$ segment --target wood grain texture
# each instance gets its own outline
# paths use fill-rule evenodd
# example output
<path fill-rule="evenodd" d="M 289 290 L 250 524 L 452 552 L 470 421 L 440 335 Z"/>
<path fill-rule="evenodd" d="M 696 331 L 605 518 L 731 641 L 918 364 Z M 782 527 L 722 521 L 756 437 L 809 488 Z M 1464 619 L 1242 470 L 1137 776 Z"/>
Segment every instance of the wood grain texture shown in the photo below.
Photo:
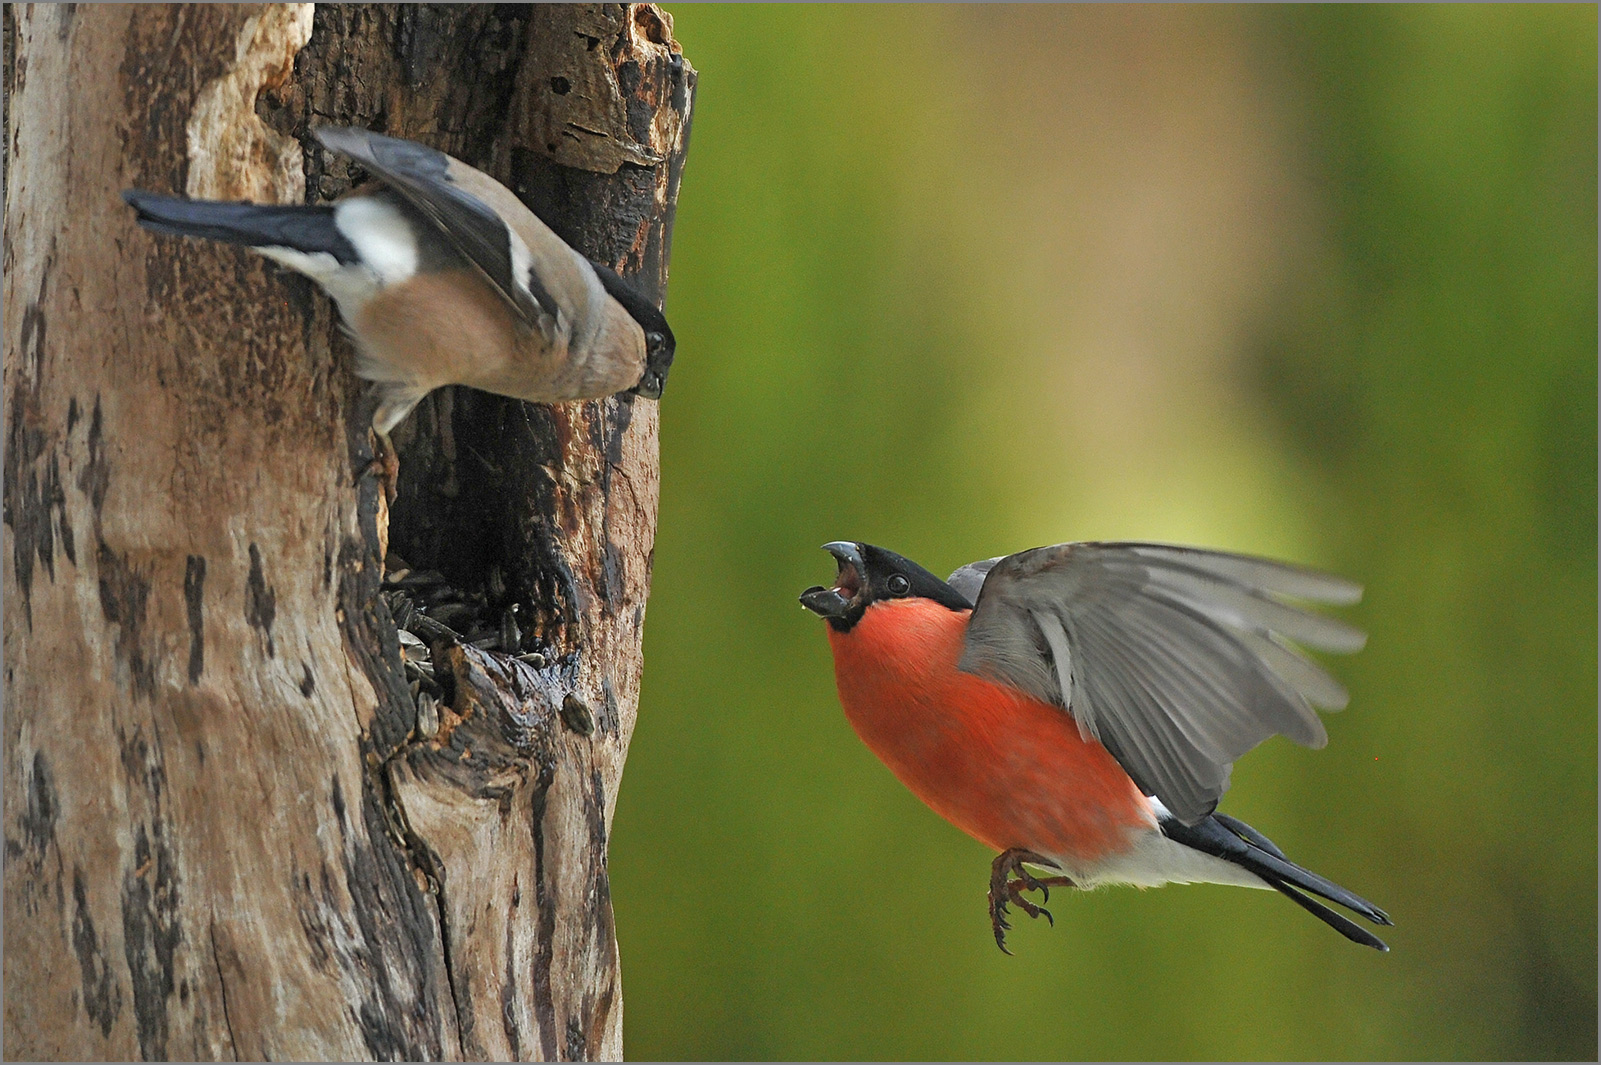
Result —
<path fill-rule="evenodd" d="M 657 404 L 628 398 L 543 408 L 459 388 L 437 392 L 397 434 L 403 473 L 392 513 L 373 479 L 353 476 L 369 453 L 365 403 L 329 302 L 309 284 L 240 249 L 154 238 L 136 228 L 117 194 L 125 186 L 289 202 L 338 196 L 354 175 L 307 134 L 319 121 L 355 124 L 429 142 L 503 179 L 575 246 L 662 291 L 696 74 L 676 51 L 667 17 L 648 5 L 591 7 L 292 7 L 8 7 L 5 254 L 5 1048 L 11 1058 L 620 1058 L 621 996 L 604 850 L 637 702 L 657 495 Z M 490 616 L 515 609 L 537 668 L 501 653 L 436 640 L 442 706 L 419 716 L 382 589 L 385 548 L 442 574 Z"/>

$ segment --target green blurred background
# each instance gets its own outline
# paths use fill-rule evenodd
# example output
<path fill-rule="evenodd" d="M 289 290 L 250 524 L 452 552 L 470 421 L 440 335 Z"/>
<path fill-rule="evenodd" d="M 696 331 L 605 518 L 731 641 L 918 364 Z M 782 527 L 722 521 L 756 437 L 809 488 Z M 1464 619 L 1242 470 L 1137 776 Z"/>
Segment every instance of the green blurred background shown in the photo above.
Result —
<path fill-rule="evenodd" d="M 1596 1059 L 1598 1055 L 1598 13 L 1596 7 L 894 8 L 673 6 L 678 39 L 702 75 L 674 248 L 670 309 L 681 353 L 664 407 L 662 514 L 647 632 L 644 698 L 616 819 L 611 869 L 625 973 L 627 1050 L 633 1059 Z M 1023 922 L 1005 958 L 990 940 L 983 899 L 990 853 L 926 810 L 860 744 L 839 712 L 822 624 L 795 603 L 800 590 L 834 573 L 819 544 L 840 537 L 886 544 L 942 573 L 972 559 L 1069 539 L 1161 539 L 1273 554 L 1362 579 L 1369 649 L 1335 665 L 1355 696 L 1321 753 L 1273 740 L 1239 764 L 1223 808 L 1269 832 L 1296 859 L 1381 903 L 1397 920 L 1389 956 L 1359 949 L 1273 895 L 1205 885 L 1054 896 L 1056 928 Z"/>

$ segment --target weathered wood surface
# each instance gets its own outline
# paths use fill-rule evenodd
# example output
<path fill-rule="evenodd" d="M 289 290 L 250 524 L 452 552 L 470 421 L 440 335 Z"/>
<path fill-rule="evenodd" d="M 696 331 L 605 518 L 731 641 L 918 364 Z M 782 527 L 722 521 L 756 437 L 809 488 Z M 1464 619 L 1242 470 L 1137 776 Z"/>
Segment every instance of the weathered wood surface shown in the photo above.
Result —
<path fill-rule="evenodd" d="M 309 284 L 242 250 L 152 237 L 136 228 L 117 194 L 125 186 L 287 202 L 337 196 L 353 176 L 306 133 L 317 122 L 351 123 L 426 141 L 503 178 L 579 249 L 662 291 L 695 77 L 655 7 L 134 7 L 8 7 L 4 523 L 5 1054 L 12 1058 L 620 1058 L 622 1012 L 604 849 L 636 707 L 657 498 L 657 404 L 628 398 L 543 408 L 460 389 L 437 392 L 396 435 L 403 468 L 392 515 L 372 477 L 354 477 L 369 454 L 362 396 L 330 303 Z M 436 570 L 481 619 L 514 618 L 534 664 L 442 639 L 432 648 L 443 704 L 413 701 L 382 582 L 385 544 L 416 570 Z"/>

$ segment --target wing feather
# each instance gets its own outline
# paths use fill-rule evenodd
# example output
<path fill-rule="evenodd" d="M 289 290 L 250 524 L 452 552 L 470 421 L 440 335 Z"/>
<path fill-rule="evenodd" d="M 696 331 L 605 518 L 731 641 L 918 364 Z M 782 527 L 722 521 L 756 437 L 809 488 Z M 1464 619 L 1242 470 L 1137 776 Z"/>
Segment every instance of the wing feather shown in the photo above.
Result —
<path fill-rule="evenodd" d="M 1345 689 L 1298 648 L 1350 653 L 1363 647 L 1364 634 L 1348 623 L 1311 612 L 1287 599 L 1329 604 L 1354 603 L 1362 588 L 1341 578 L 1265 559 L 1168 545 L 1139 543 L 1082 543 L 1041 548 L 965 566 L 952 575 L 952 585 L 975 602 L 960 669 L 995 679 L 1071 711 L 1083 734 L 1103 743 L 1136 782 L 1188 825 L 1207 816 L 1227 788 L 1233 761 L 1275 733 L 1312 748 L 1328 742 L 1316 709 L 1339 710 L 1348 703 Z"/>
<path fill-rule="evenodd" d="M 1119 549 L 1160 564 L 1169 569 L 1191 569 L 1209 573 L 1241 586 L 1309 602 L 1340 606 L 1350 606 L 1361 600 L 1362 586 L 1345 578 L 1274 560 L 1225 552 L 1182 546 L 1141 542 L 1116 542 L 1097 545 L 1109 549 Z"/>
<path fill-rule="evenodd" d="M 1143 672 L 1122 646 L 1115 644 L 1097 650 L 1106 664 L 1096 679 L 1087 681 L 1082 694 L 1076 693 L 1077 705 L 1096 704 L 1107 710 L 1096 722 L 1096 735 L 1122 765 L 1138 767 L 1131 775 L 1144 791 L 1175 796 L 1180 803 L 1205 803 L 1209 787 L 1226 788 L 1230 766 L 1220 762 L 1215 753 L 1204 749 L 1205 738 L 1193 737 L 1183 730 L 1164 729 L 1159 721 L 1133 711 L 1162 694 L 1154 690 L 1148 673 Z M 1212 771 L 1208 774 L 1181 776 L 1170 771 L 1174 766 L 1196 766 Z"/>
<path fill-rule="evenodd" d="M 1298 693 L 1247 649 L 1239 635 L 1218 627 L 1186 605 L 1155 596 L 1152 603 L 1167 608 L 1162 615 L 1154 611 L 1146 632 L 1153 641 L 1171 641 L 1176 632 L 1184 629 L 1189 644 L 1165 644 L 1173 669 L 1204 669 L 1194 656 L 1196 649 L 1206 649 L 1213 657 L 1205 662 L 1215 683 L 1210 707 L 1214 708 L 1213 723 L 1204 719 L 1198 724 L 1236 728 L 1242 744 L 1253 731 L 1262 731 L 1249 747 L 1278 731 L 1308 746 L 1320 747 L 1327 739 L 1317 718 Z M 1190 720 L 1198 711 L 1193 705 L 1179 705 L 1176 714 L 1183 720 Z"/>
<path fill-rule="evenodd" d="M 1249 732 L 1255 726 L 1244 706 L 1232 700 L 1228 679 L 1195 656 L 1194 649 L 1202 641 L 1193 641 L 1189 647 L 1176 646 L 1175 631 L 1188 624 L 1189 619 L 1152 619 L 1142 616 L 1147 613 L 1135 607 L 1122 627 L 1100 622 L 1095 629 L 1105 632 L 1103 648 L 1118 654 L 1133 670 L 1145 663 L 1151 700 L 1178 708 L 1207 706 L 1219 708 L 1208 729 L 1183 712 L 1174 714 L 1174 724 L 1199 747 L 1205 747 L 1215 759 L 1227 759 L 1229 743 L 1219 738 Z M 1090 715 L 1097 722 L 1101 715 Z"/>
<path fill-rule="evenodd" d="M 477 270 L 506 303 L 526 329 L 540 328 L 549 339 L 555 334 L 557 307 L 532 265 L 518 262 L 529 258 L 526 248 L 514 251 L 514 241 L 522 243 L 493 207 L 453 181 L 453 172 L 473 170 L 451 156 L 415 142 L 385 136 L 356 128 L 324 127 L 315 131 L 322 144 L 359 162 L 420 212 Z"/>

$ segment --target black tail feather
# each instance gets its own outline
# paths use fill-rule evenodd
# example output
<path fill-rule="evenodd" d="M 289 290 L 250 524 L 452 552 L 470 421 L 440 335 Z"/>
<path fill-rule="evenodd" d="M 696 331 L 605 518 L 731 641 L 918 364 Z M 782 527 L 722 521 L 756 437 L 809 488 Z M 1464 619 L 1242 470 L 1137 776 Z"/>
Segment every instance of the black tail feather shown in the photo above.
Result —
<path fill-rule="evenodd" d="M 1289 861 L 1283 852 L 1267 837 L 1244 822 L 1227 815 L 1215 811 L 1212 817 L 1239 836 L 1279 859 Z"/>
<path fill-rule="evenodd" d="M 1265 880 L 1281 893 L 1353 942 L 1385 952 L 1390 950 L 1385 942 L 1341 914 L 1296 890 L 1284 882 L 1266 875 Z"/>
<path fill-rule="evenodd" d="M 1263 835 L 1237 819 L 1215 813 L 1194 826 L 1187 826 L 1175 819 L 1165 819 L 1159 824 L 1163 834 L 1177 842 L 1232 863 L 1254 874 L 1351 940 L 1379 950 L 1389 950 L 1383 942 L 1342 915 L 1303 894 L 1299 889 L 1343 906 L 1375 924 L 1389 926 L 1393 924 L 1386 913 L 1370 902 L 1285 858 L 1282 851 Z"/>
<path fill-rule="evenodd" d="M 138 224 L 156 233 L 206 239 L 255 247 L 281 247 L 309 253 L 326 252 L 343 264 L 359 260 L 355 249 L 334 224 L 334 208 L 327 206 L 282 206 L 186 199 L 127 189 L 122 198 L 135 209 Z"/>

